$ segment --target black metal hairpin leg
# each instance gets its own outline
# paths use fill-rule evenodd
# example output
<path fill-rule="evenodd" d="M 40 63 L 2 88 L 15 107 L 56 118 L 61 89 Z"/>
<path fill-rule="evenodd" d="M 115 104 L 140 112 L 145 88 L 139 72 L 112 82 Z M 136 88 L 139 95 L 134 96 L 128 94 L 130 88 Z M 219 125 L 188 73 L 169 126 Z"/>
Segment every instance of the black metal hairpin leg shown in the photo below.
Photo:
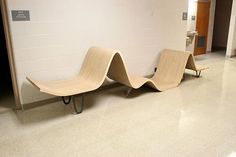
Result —
<path fill-rule="evenodd" d="M 72 100 L 73 105 L 75 112 L 75 114 L 79 114 L 83 112 L 84 98 L 83 94 L 81 100 L 81 105 L 80 110 L 77 109 L 76 100 L 75 101 L 75 96 L 69 96 L 67 101 L 64 96 L 63 98 L 62 96 L 63 103 L 66 105 L 70 104 L 71 100 Z"/>
<path fill-rule="evenodd" d="M 128 97 L 131 92 L 132 92 L 133 88 L 129 88 L 126 92 L 126 97 Z"/>
<path fill-rule="evenodd" d="M 83 94 L 81 97 L 81 103 L 80 110 L 77 109 L 76 100 L 75 102 L 75 97 L 72 97 L 73 104 L 75 112 L 75 114 L 79 114 L 83 112 L 84 98 Z"/>
<path fill-rule="evenodd" d="M 70 104 L 71 100 L 71 98 L 73 97 L 69 96 L 67 102 L 65 98 L 66 97 L 62 97 L 63 103 L 66 105 Z"/>
<path fill-rule="evenodd" d="M 196 77 L 200 77 L 201 75 L 201 71 L 196 71 Z"/>

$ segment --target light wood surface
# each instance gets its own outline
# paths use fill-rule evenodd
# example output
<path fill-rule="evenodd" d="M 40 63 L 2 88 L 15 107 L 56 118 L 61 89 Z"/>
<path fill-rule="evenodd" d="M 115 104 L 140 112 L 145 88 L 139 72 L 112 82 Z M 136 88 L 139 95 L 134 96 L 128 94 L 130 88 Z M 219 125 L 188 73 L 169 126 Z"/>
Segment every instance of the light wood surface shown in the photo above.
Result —
<path fill-rule="evenodd" d="M 159 91 L 164 91 L 178 86 L 180 83 L 186 68 L 196 71 L 200 71 L 206 68 L 200 68 L 196 66 L 192 53 L 165 49 L 161 54 L 157 67 L 157 71 L 152 78 L 147 78 L 140 76 L 128 73 L 128 72 L 121 54 L 118 50 L 114 50 L 95 47 L 91 47 L 86 56 L 80 71 L 78 75 L 68 79 L 64 80 L 44 81 L 40 81 L 36 80 L 31 77 L 27 77 L 28 80 L 42 92 L 57 96 L 70 96 L 79 94 L 95 90 L 99 88 L 103 83 L 106 77 L 108 77 L 120 83 L 135 89 L 139 88 L 145 84 Z"/>

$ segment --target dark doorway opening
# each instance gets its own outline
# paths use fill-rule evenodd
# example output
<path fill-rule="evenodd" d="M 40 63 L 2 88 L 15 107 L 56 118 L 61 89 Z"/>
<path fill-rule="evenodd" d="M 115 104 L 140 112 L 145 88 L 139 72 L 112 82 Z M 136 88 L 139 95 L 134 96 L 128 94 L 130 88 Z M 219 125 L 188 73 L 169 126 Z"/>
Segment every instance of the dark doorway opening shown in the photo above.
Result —
<path fill-rule="evenodd" d="M 226 51 L 228 39 L 229 30 L 230 22 L 231 15 L 232 5 L 233 0 L 216 0 L 215 18 L 213 34 L 212 49 L 213 52 L 226 53 Z"/>
<path fill-rule="evenodd" d="M 11 76 L 10 71 L 10 66 L 8 58 L 8 54 L 7 52 L 5 36 L 3 23 L 2 14 L 0 11 L 1 16 L 0 14 L 0 70 L 1 74 L 0 81 L 0 107 L 13 107 L 14 104 L 11 103 L 14 102 L 13 93 L 13 89 Z"/>

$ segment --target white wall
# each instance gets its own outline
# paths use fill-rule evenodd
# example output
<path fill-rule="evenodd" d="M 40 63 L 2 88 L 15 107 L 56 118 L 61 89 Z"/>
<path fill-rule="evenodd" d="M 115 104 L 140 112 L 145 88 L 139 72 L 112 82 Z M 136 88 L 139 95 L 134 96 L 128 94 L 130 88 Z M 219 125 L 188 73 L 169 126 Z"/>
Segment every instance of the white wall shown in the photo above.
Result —
<path fill-rule="evenodd" d="M 210 10 L 209 23 L 208 31 L 207 44 L 207 52 L 211 52 L 212 50 L 213 34 L 214 26 L 215 14 L 216 4 L 216 0 L 211 0 Z"/>
<path fill-rule="evenodd" d="M 226 56 L 229 57 L 235 56 L 236 54 L 235 49 L 236 51 L 236 0 L 233 0 L 232 10 L 230 23 L 229 34 L 227 48 Z"/>
<path fill-rule="evenodd" d="M 187 27 L 187 31 L 196 31 L 196 26 L 197 10 L 197 1 L 195 0 L 188 0 L 188 16 Z M 187 46 L 186 49 L 188 51 L 194 52 L 192 51 L 194 51 L 195 39 L 195 37 L 192 41 L 192 43 Z M 195 16 L 195 20 L 192 20 L 192 16 Z"/>
<path fill-rule="evenodd" d="M 14 0 L 7 0 L 9 14 L 12 9 L 21 9 L 30 10 L 31 16 L 31 21 L 27 22 L 10 22 L 12 34 L 14 55 L 16 63 L 17 77 L 21 94 L 21 104 L 28 103 L 49 98 L 50 96 L 41 93 L 27 82 L 26 76 L 30 75 L 38 79 L 47 80 L 65 78 L 77 74 L 79 70 L 87 50 L 91 46 L 97 46 L 117 49 L 121 50 L 130 71 L 142 75 L 144 75 L 152 73 L 157 60 L 158 54 L 163 48 L 169 48 L 183 50 L 185 49 L 186 25 L 186 21 L 182 21 L 182 12 L 187 10 L 187 0 L 178 1 L 174 0 L 79 0 L 22 0 L 18 1 Z"/>
<path fill-rule="evenodd" d="M 197 1 L 195 0 L 188 0 L 188 14 L 187 29 L 189 31 L 195 31 L 196 29 L 196 24 L 197 8 Z M 195 16 L 195 20 L 192 20 L 192 16 Z"/>

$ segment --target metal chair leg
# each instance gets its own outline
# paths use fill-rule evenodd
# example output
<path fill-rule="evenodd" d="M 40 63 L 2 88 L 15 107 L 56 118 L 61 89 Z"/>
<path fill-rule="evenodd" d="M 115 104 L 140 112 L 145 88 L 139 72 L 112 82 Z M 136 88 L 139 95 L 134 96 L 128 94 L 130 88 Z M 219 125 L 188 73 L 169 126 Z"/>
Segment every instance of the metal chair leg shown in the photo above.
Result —
<path fill-rule="evenodd" d="M 134 88 L 129 88 L 126 92 L 126 97 L 128 97 L 131 92 L 133 89 Z"/>
<path fill-rule="evenodd" d="M 80 110 L 77 109 L 76 100 L 75 102 L 75 98 L 73 95 L 72 100 L 75 112 L 75 114 L 79 114 L 83 112 L 84 98 L 83 94 L 81 98 L 81 103 Z"/>
<path fill-rule="evenodd" d="M 196 71 L 196 77 L 200 77 L 201 75 L 201 71 Z"/>
<path fill-rule="evenodd" d="M 65 98 L 66 97 L 62 97 L 63 103 L 66 105 L 70 104 L 71 100 L 71 96 L 69 96 L 67 102 Z"/>
<path fill-rule="evenodd" d="M 84 97 L 82 94 L 81 101 L 81 106 L 79 111 L 76 104 L 75 96 L 69 96 L 67 101 L 66 98 L 67 97 L 62 97 L 63 102 L 65 105 L 69 105 L 72 99 L 72 101 L 73 105 L 75 113 L 75 114 L 79 114 L 83 112 Z"/>

